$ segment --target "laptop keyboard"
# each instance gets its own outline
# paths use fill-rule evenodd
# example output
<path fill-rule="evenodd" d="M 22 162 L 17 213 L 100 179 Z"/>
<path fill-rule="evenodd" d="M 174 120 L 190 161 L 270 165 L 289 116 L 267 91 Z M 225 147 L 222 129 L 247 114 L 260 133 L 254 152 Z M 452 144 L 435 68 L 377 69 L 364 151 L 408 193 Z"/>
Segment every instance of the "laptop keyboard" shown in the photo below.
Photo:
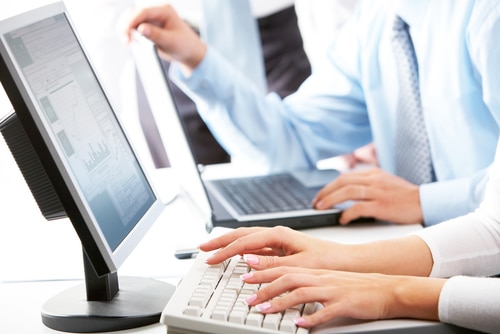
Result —
<path fill-rule="evenodd" d="M 298 305 L 283 312 L 265 315 L 245 303 L 245 299 L 260 289 L 260 285 L 244 283 L 239 277 L 251 270 L 240 256 L 234 257 L 219 265 L 209 266 L 204 263 L 207 256 L 207 253 L 200 253 L 189 273 L 184 278 L 162 313 L 161 322 L 167 325 L 169 334 L 190 332 L 197 333 L 227 333 L 233 334 L 256 333 L 287 333 L 306 334 L 310 332 L 306 329 L 295 326 L 294 320 L 302 315 L 313 313 L 317 304 L 313 303 Z"/>
<path fill-rule="evenodd" d="M 230 200 L 240 214 L 256 214 L 311 209 L 312 193 L 290 174 L 275 174 L 269 175 L 254 177 L 231 179 L 223 179 L 212 181 L 216 186 L 228 200 Z"/>

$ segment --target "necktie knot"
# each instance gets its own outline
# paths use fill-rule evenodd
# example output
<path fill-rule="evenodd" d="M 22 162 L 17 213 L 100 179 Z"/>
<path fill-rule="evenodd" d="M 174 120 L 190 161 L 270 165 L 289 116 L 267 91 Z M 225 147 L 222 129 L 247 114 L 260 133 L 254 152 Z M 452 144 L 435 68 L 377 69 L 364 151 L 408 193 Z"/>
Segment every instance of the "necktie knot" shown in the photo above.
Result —
<path fill-rule="evenodd" d="M 406 32 L 408 29 L 408 24 L 402 19 L 398 16 L 395 16 L 393 24 L 393 30 L 396 34 L 402 32 Z"/>

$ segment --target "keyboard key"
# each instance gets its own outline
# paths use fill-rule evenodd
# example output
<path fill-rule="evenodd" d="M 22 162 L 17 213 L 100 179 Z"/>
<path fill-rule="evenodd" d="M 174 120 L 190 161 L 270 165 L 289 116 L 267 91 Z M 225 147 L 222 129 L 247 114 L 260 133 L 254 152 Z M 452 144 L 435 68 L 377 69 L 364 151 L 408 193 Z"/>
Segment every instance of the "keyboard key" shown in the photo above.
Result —
<path fill-rule="evenodd" d="M 290 309 L 286 310 L 283 316 L 283 319 L 292 319 L 292 320 L 300 317 L 301 315 L 299 309 L 293 308 L 294 309 Z"/>
<path fill-rule="evenodd" d="M 229 313 L 229 309 L 225 307 L 217 307 L 212 314 L 211 318 L 215 320 L 218 320 L 227 321 Z"/>
<path fill-rule="evenodd" d="M 194 295 L 193 295 L 189 301 L 188 305 L 190 306 L 199 307 L 205 307 L 206 303 L 206 302 L 208 298 L 201 297 Z"/>
<path fill-rule="evenodd" d="M 314 303 L 307 303 L 306 305 L 305 303 L 304 309 L 302 313 L 302 315 L 309 315 L 315 312 L 316 308 L 316 304 Z"/>
<path fill-rule="evenodd" d="M 297 331 L 296 334 L 308 334 L 309 332 L 309 330 L 305 328 L 299 327 L 298 329 L 297 327 Z"/>
<path fill-rule="evenodd" d="M 281 314 L 282 313 L 275 313 L 273 314 L 267 314 L 265 315 L 262 327 L 270 329 L 277 330 L 279 329 L 280 322 L 282 317 Z"/>
<path fill-rule="evenodd" d="M 279 330 L 286 333 L 295 333 L 297 329 L 297 327 L 294 322 L 293 319 L 289 318 L 283 318 L 283 320 L 281 322 Z"/>
<path fill-rule="evenodd" d="M 201 307 L 193 306 L 189 306 L 184 310 L 183 314 L 192 316 L 199 317 L 202 315 L 202 309 Z"/>
<path fill-rule="evenodd" d="M 262 325 L 262 322 L 264 317 L 263 314 L 259 313 L 249 313 L 246 320 L 246 324 L 250 326 L 259 327 L 263 326 Z"/>
<path fill-rule="evenodd" d="M 230 315 L 229 318 L 229 322 L 233 323 L 244 324 L 246 319 L 247 314 L 248 313 L 240 310 L 236 310 L 238 311 L 233 310 Z"/>

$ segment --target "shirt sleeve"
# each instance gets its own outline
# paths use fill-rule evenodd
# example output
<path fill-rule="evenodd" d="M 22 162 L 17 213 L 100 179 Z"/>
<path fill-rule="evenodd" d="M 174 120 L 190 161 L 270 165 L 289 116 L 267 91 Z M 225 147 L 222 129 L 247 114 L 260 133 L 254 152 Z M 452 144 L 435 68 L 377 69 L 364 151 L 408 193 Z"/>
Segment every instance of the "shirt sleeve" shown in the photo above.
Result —
<path fill-rule="evenodd" d="M 439 305 L 439 317 L 441 321 L 469 328 L 492 333 L 497 332 L 500 321 L 500 279 L 486 277 L 500 274 L 500 205 L 500 147 L 497 147 L 495 160 L 490 170 L 490 176 L 486 187 L 484 200 L 476 211 L 471 213 L 416 232 L 426 242 L 431 252 L 434 261 L 430 277 L 451 277 L 445 284 L 440 296 Z"/>
<path fill-rule="evenodd" d="M 234 159 L 241 161 L 251 159 L 253 165 L 265 166 L 264 170 L 271 171 L 280 170 L 283 166 L 279 164 L 285 161 L 295 168 L 310 168 L 312 164 L 306 155 L 293 126 L 285 115 L 286 109 L 281 99 L 274 93 L 264 96 L 259 89 L 214 49 L 208 46 L 207 54 L 189 78 L 185 77 L 176 63 L 171 66 L 170 75 L 174 81 L 196 104 L 199 114 L 218 141 Z M 271 141 L 269 133 L 274 133 Z"/>
<path fill-rule="evenodd" d="M 313 73 L 296 93 L 282 100 L 275 92 L 264 96 L 235 68 L 215 50 L 209 47 L 207 53 L 202 61 L 189 77 L 184 77 L 179 67 L 175 64 L 171 66 L 170 75 L 178 86 L 196 103 L 199 113 L 216 138 L 233 158 L 252 159 L 251 163 L 256 163 L 266 166 L 266 171 L 314 168 L 317 161 L 337 155 L 348 153 L 372 140 L 370 125 L 361 88 L 355 79 L 341 73 L 340 69 L 332 66 L 320 73 Z M 351 98 L 344 98 L 347 93 Z"/>
<path fill-rule="evenodd" d="M 452 218 L 462 216 L 475 210 L 481 203 L 484 197 L 484 192 L 488 177 L 488 169 L 484 169 L 474 175 L 470 178 L 465 178 L 426 184 L 420 186 L 420 201 L 423 214 L 424 226 L 431 226 Z"/>
<path fill-rule="evenodd" d="M 438 309 L 440 321 L 483 332 L 490 333 L 497 333 L 499 328 L 500 320 L 500 283 L 500 279 L 496 278 L 484 278 L 457 276 L 448 280 L 444 286 L 440 296 Z"/>
<path fill-rule="evenodd" d="M 427 244 L 433 256 L 434 263 L 431 276 L 438 277 L 449 277 L 459 275 L 482 276 L 492 276 L 500 273 L 500 207 L 497 203 L 500 203 L 500 144 L 497 148 L 494 162 L 489 171 L 489 180 L 486 185 L 484 199 L 477 210 L 471 213 L 416 232 Z"/>

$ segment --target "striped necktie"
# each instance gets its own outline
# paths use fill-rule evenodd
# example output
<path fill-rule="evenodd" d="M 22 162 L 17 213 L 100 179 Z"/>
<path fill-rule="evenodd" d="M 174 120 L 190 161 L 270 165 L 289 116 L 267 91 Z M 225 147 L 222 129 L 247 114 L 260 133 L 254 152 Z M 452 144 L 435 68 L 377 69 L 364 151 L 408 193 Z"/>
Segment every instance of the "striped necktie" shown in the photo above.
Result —
<path fill-rule="evenodd" d="M 393 28 L 394 35 L 392 41 L 397 66 L 400 88 L 397 114 L 396 147 L 396 174 L 401 177 L 413 183 L 418 185 L 435 181 L 435 177 L 425 125 L 423 117 L 422 110 L 419 87 L 418 67 L 412 41 L 408 30 L 408 26 L 401 18 L 396 17 Z"/>

